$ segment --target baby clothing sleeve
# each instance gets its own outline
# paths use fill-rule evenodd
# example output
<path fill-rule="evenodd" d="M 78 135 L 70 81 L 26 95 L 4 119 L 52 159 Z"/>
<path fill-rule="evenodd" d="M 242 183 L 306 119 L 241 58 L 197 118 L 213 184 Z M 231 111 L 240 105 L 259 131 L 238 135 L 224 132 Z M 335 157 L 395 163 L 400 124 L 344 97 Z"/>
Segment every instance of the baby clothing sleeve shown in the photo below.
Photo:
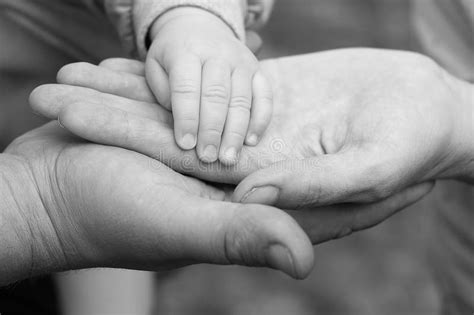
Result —
<path fill-rule="evenodd" d="M 179 7 L 186 6 L 198 7 L 210 12 L 221 18 L 233 31 L 239 39 L 245 40 L 245 29 L 244 22 L 247 10 L 247 5 L 245 0 L 103 0 L 105 11 L 116 28 L 126 49 L 132 56 L 144 59 L 147 51 L 146 42 L 149 30 L 154 21 L 169 10 Z"/>

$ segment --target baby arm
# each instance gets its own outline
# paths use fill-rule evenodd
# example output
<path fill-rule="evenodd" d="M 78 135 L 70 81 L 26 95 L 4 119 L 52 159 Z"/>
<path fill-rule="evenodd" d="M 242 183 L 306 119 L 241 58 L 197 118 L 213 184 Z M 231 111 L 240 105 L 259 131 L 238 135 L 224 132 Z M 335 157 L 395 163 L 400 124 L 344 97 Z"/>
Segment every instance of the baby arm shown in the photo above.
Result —
<path fill-rule="evenodd" d="M 272 90 L 267 80 L 258 70 L 258 62 L 256 58 L 244 43 L 236 37 L 236 32 L 222 19 L 209 11 L 192 7 L 178 7 L 162 15 L 151 27 L 150 36 L 152 42 L 146 58 L 146 76 L 150 87 L 160 104 L 173 111 L 175 140 L 182 149 L 189 150 L 195 148 L 200 159 L 205 162 L 214 162 L 218 159 L 225 164 L 235 164 L 238 160 L 239 153 L 244 144 L 256 145 L 270 122 L 272 111 Z"/>

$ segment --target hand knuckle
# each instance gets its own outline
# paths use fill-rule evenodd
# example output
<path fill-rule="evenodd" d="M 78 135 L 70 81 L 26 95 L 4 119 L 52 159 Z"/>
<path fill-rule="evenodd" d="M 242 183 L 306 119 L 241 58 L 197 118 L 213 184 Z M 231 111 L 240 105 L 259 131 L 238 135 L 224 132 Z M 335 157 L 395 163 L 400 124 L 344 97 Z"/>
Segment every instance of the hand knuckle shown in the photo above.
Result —
<path fill-rule="evenodd" d="M 229 135 L 228 136 L 235 138 L 244 139 L 245 137 L 245 131 L 241 131 L 243 132 L 236 130 L 230 130 L 225 132 Z"/>
<path fill-rule="evenodd" d="M 224 86 L 220 85 L 212 85 L 205 88 L 202 95 L 203 99 L 206 101 L 214 103 L 223 103 L 227 102 L 228 98 L 228 92 L 226 88 Z"/>
<path fill-rule="evenodd" d="M 273 103 L 273 96 L 271 92 L 264 92 L 266 93 L 262 93 L 259 98 L 260 102 L 262 102 L 269 103 L 269 104 Z"/>
<path fill-rule="evenodd" d="M 233 96 L 230 103 L 230 108 L 236 109 L 240 109 L 245 111 L 249 111 L 251 106 L 251 101 L 249 97 L 245 96 Z"/>
<path fill-rule="evenodd" d="M 257 236 L 264 237 L 266 232 L 262 230 L 262 226 L 258 222 L 262 222 L 262 218 L 272 218 L 273 228 L 275 230 L 287 228 L 288 222 L 283 214 L 279 216 L 275 212 L 268 209 L 261 208 L 256 212 L 246 210 L 242 206 L 238 206 L 232 219 L 223 227 L 222 231 L 224 235 L 223 250 L 226 258 L 228 262 L 233 263 L 251 265 L 261 265 L 266 263 L 260 255 L 260 251 L 255 251 L 251 250 Z"/>
<path fill-rule="evenodd" d="M 215 124 L 213 125 L 204 126 L 202 132 L 208 136 L 215 136 L 219 135 L 219 137 L 222 133 L 222 126 L 220 125 Z"/>
<path fill-rule="evenodd" d="M 374 163 L 369 166 L 357 177 L 355 179 L 351 186 L 357 188 L 354 192 L 354 196 L 360 196 L 357 198 L 364 202 L 373 202 L 382 200 L 390 196 L 392 191 L 392 182 L 398 182 L 399 180 L 398 176 L 391 171 L 386 165 L 378 163 Z"/>
<path fill-rule="evenodd" d="M 251 215 L 242 215 L 242 214 L 238 216 L 237 215 L 232 219 L 226 227 L 224 235 L 224 249 L 223 249 L 226 259 L 230 263 L 236 263 L 240 264 L 251 258 L 244 255 L 248 252 L 247 248 L 249 240 L 247 238 L 253 234 L 258 229 Z M 247 212 L 242 212 L 245 214 Z"/>
<path fill-rule="evenodd" d="M 173 86 L 172 89 L 172 93 L 184 96 L 194 97 L 198 95 L 199 93 L 198 85 L 194 82 L 189 80 L 180 80 L 180 83 Z"/>
<path fill-rule="evenodd" d="M 191 125 L 197 125 L 198 123 L 198 118 L 190 113 L 188 114 L 183 114 L 179 117 L 176 117 L 176 120 L 179 120 L 182 124 Z"/>
<path fill-rule="evenodd" d="M 379 201 L 385 199 L 390 196 L 390 190 L 388 187 L 380 186 L 375 186 L 377 187 L 372 187 L 366 190 L 364 193 L 363 201 L 366 202 L 374 202 Z"/>

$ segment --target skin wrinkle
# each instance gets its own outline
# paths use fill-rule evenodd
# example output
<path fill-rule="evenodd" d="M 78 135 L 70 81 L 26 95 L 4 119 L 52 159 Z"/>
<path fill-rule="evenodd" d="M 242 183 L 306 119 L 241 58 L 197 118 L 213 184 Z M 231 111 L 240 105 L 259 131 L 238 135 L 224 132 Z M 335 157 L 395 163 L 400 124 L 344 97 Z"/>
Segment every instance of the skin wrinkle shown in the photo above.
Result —
<path fill-rule="evenodd" d="M 255 225 L 252 215 L 239 216 L 233 215 L 232 220 L 228 220 L 227 227 L 224 229 L 225 233 L 223 245 L 225 256 L 229 264 L 247 265 L 251 262 L 251 266 L 261 266 L 266 264 L 261 261 L 257 262 L 254 258 L 246 257 L 251 253 L 257 252 L 248 249 L 249 241 L 244 239 L 249 235 L 258 235 L 259 227 Z M 235 209 L 231 209 L 234 213 L 239 210 Z M 242 248 L 248 248 L 244 252 Z M 263 255 L 259 255 L 261 260 Z M 239 223 L 235 223 L 237 219 Z"/>
<path fill-rule="evenodd" d="M 9 180 L 3 172 L 0 172 L 0 177 L 1 181 L 5 183 L 7 187 L 7 191 L 9 191 L 8 195 L 12 196 L 13 202 L 16 206 L 17 211 L 23 219 L 23 222 L 26 222 L 26 226 L 28 227 L 28 231 L 29 239 L 27 243 L 31 245 L 29 246 L 30 250 L 30 255 L 29 253 L 30 258 L 29 267 L 27 273 L 27 278 L 31 277 L 34 273 L 35 251 L 33 239 L 34 239 L 33 235 L 34 235 L 30 220 L 26 217 L 24 211 L 21 211 L 22 207 L 19 202 L 15 197 L 15 191 L 11 184 Z M 17 229 L 13 229 L 15 234 L 18 239 L 24 239 L 20 235 L 20 231 Z"/>
<path fill-rule="evenodd" d="M 64 266 L 69 269 L 72 265 L 68 260 L 67 256 L 65 252 L 65 247 L 62 240 L 59 236 L 58 229 L 53 219 L 54 215 L 52 214 L 47 202 L 41 193 L 40 186 L 35 176 L 31 176 L 34 183 L 34 187 L 37 193 L 43 209 L 44 209 L 48 219 L 48 225 L 52 227 L 56 240 L 54 243 L 59 244 L 59 253 L 55 249 L 56 254 L 49 253 L 50 256 L 56 258 L 52 261 L 55 261 L 60 255 L 62 258 L 62 262 L 59 263 L 60 266 Z M 59 153 L 55 158 L 53 164 L 53 172 L 57 175 L 56 165 L 59 157 L 66 148 L 68 146 L 64 146 Z M 27 163 L 27 165 L 32 175 L 35 173 L 30 163 Z M 51 171 L 48 176 L 51 187 Z M 47 247 L 51 250 L 50 242 L 44 242 L 49 245 Z M 42 150 L 46 152 L 46 148 L 42 146 Z M 59 185 L 57 185 L 58 191 L 62 194 L 59 188 Z M 56 205 L 58 200 L 54 197 Z M 51 241 L 48 237 L 45 241 Z M 45 152 L 43 156 L 47 156 Z M 52 187 L 50 191 L 54 191 Z"/>
<path fill-rule="evenodd" d="M 288 158 L 290 156 L 285 156 Z M 369 93 L 371 92 L 366 92 Z M 320 140 L 319 138 L 318 141 Z M 275 127 L 274 125 L 273 127 Z M 258 154 L 257 153 L 257 155 L 258 155 Z"/>
<path fill-rule="evenodd" d="M 339 101 L 335 109 L 341 112 L 347 111 L 351 111 L 351 114 L 355 116 L 359 116 L 360 120 L 359 121 L 355 121 L 354 124 L 359 124 L 363 125 L 364 124 L 364 120 L 366 120 L 360 108 L 358 110 L 352 111 L 347 109 L 347 107 L 351 108 L 351 106 L 355 105 L 352 103 L 357 103 L 357 100 L 351 99 L 347 100 Z M 363 152 L 365 152 L 369 155 L 374 153 L 369 152 L 365 151 L 367 150 L 369 146 L 373 145 L 373 143 L 366 144 L 364 148 L 361 144 L 365 143 L 362 140 L 366 140 L 367 135 L 368 137 L 367 132 L 362 132 L 360 136 L 361 140 L 357 141 L 351 142 L 353 140 L 342 139 L 344 140 L 342 141 L 347 140 L 346 144 L 347 143 L 350 142 L 351 145 L 350 151 L 347 147 L 345 152 L 350 152 L 351 149 L 353 153 L 354 152 L 354 148 L 358 148 L 359 150 L 363 150 Z M 365 104 L 366 106 L 363 106 L 364 104 L 359 104 L 357 105 L 364 107 L 372 105 L 372 109 L 376 112 L 388 104 L 380 104 L 380 95 L 375 94 L 375 96 L 371 91 L 371 89 L 362 89 L 365 91 L 361 91 L 367 94 L 370 99 L 372 103 L 373 104 Z M 378 143 L 383 140 L 390 140 L 390 136 L 389 138 L 385 133 L 381 135 L 377 133 L 375 136 L 379 136 L 380 137 L 375 137 L 374 142 Z M 340 85 L 354 91 L 354 89 L 357 94 L 356 86 L 350 85 L 346 82 L 345 83 L 343 78 L 340 80 L 344 82 Z M 394 85 L 395 86 L 403 90 L 406 90 L 409 85 L 409 83 L 398 83 L 397 85 L 395 81 Z M 373 84 L 378 83 L 376 82 L 372 82 L 374 78 L 369 78 L 370 80 L 364 78 L 359 76 L 355 76 L 364 83 L 364 81 L 369 81 Z M 321 98 L 321 93 L 317 92 L 315 92 L 314 97 L 317 100 L 320 96 Z M 331 117 L 326 117 L 323 110 L 323 113 L 320 113 L 322 118 L 328 118 L 328 120 L 331 120 Z M 277 127 L 284 129 L 282 128 L 286 126 L 277 126 L 274 121 L 272 128 L 279 128 Z M 387 97 L 389 98 L 393 96 L 391 92 L 387 90 Z M 276 159 L 281 156 L 285 154 L 283 153 L 281 154 L 272 156 Z M 374 186 L 376 186 L 377 182 L 370 182 L 367 184 Z M 385 72 L 386 73 L 382 73 L 383 76 L 390 76 L 390 73 L 387 74 L 386 71 L 382 68 Z M 258 150 L 254 151 L 253 150 L 254 155 L 258 158 Z M 333 91 L 339 91 L 337 87 L 335 88 L 337 89 L 332 89 L 333 93 L 330 94 L 338 94 Z M 393 172 L 399 174 L 404 174 L 405 172 L 398 170 L 398 172 Z M 408 89 L 411 94 L 418 92 L 416 91 L 415 91 Z M 354 183 L 357 178 L 353 179 L 348 179 L 353 181 L 351 184 Z M 426 154 L 430 154 L 424 150 L 423 154 L 419 154 L 421 155 Z M 396 110 L 391 114 L 397 115 L 397 111 Z M 358 68 L 363 68 L 360 63 L 359 62 Z M 265 140 L 267 144 L 269 139 L 268 136 Z M 308 87 L 299 87 L 304 90 Z M 398 163 L 394 167 L 394 168 L 399 167 Z M 308 90 L 308 93 L 314 93 L 310 90 Z M 284 116 L 281 111 L 280 110 L 280 115 Z M 341 124 L 344 125 L 344 121 L 341 121 Z M 348 102 L 351 104 L 346 104 L 343 102 Z M 371 126 L 371 128 L 376 128 L 376 126 Z M 290 137 L 286 137 L 285 142 L 288 138 L 291 139 Z M 403 182 L 399 184 L 406 184 L 406 182 Z M 353 59 L 357 62 L 358 58 Z M 396 78 L 394 81 L 401 80 Z M 265 148 L 261 150 L 264 151 L 268 148 Z M 330 71 L 328 76 L 332 75 Z M 405 104 L 399 104 L 400 106 L 403 105 L 407 105 Z M 283 99 L 284 101 L 284 97 L 283 96 L 280 100 Z M 298 89 L 295 88 L 295 89 L 296 93 Z M 402 178 L 403 181 L 407 178 Z M 290 94 L 295 92 L 291 92 L 288 94 L 292 95 Z M 346 137 L 347 135 L 347 130 L 345 135 Z M 336 75 L 334 76 L 338 77 L 340 76 Z M 321 104 L 317 104 L 318 107 Z M 359 132 L 357 129 L 355 132 Z M 279 132 L 275 132 L 276 135 Z M 255 161 L 256 164 L 259 161 Z M 322 95 L 325 96 L 324 92 Z M 336 108 L 339 106 L 341 108 Z M 376 196 L 376 193 L 373 194 Z M 397 58 L 393 58 L 391 59 L 395 59 Z M 361 161 L 359 162 L 363 162 L 365 161 Z M 382 194 L 379 196 L 383 196 Z M 380 152 L 379 154 L 376 155 L 380 155 Z M 298 118 L 298 116 L 295 117 Z M 289 148 L 289 146 L 286 147 Z M 397 74 L 396 72 L 395 75 Z M 336 82 L 337 84 L 337 79 Z M 375 88 L 377 87 L 376 85 Z M 383 177 L 383 172 L 382 175 Z"/>
<path fill-rule="evenodd" d="M 43 197 L 41 193 L 40 186 L 35 177 L 34 176 L 35 172 L 31 165 L 33 162 L 28 160 L 26 164 L 29 169 L 31 177 L 34 184 L 34 188 L 36 191 L 45 212 L 47 214 L 48 220 L 51 224 L 47 224 L 53 229 L 57 239 L 57 242 L 52 242 L 60 245 L 60 249 L 61 255 L 51 254 L 53 252 L 51 251 L 58 252 L 49 245 L 52 244 L 49 238 L 46 238 L 43 245 L 48 244 L 47 248 L 49 248 L 48 253 L 53 257 L 58 258 L 59 256 L 63 256 L 65 262 L 66 260 L 66 256 L 64 250 L 64 248 L 61 243 L 61 240 L 58 235 L 57 230 L 53 221 L 52 215 L 49 211 L 48 203 Z M 47 156 L 47 149 L 43 146 L 39 149 L 43 151 L 43 156 Z M 48 176 L 48 182 L 53 183 L 51 176 Z M 43 164 L 46 165 L 51 164 L 45 161 Z M 29 146 L 26 150 L 31 150 L 31 147 Z M 29 141 L 26 137 L 23 141 Z M 20 155 L 23 148 L 20 148 Z M 44 233 L 40 233 L 41 236 L 44 236 Z M 55 200 L 53 203 L 58 202 Z M 56 258 L 51 261 L 57 260 Z M 62 150 L 66 149 L 64 147 Z M 47 173 L 50 175 L 52 173 Z M 61 261 L 60 265 L 63 263 Z"/>
<path fill-rule="evenodd" d="M 58 209 L 66 208 L 69 203 L 67 201 L 66 195 L 59 184 L 61 182 L 65 182 L 63 179 L 63 181 L 59 178 L 59 174 L 70 174 L 70 172 L 60 172 L 61 168 L 69 169 L 70 168 L 68 164 L 64 167 L 59 167 L 65 163 L 60 163 L 60 161 L 68 161 L 63 156 L 69 149 L 71 146 L 70 144 L 66 144 L 58 153 L 54 161 L 53 166 L 53 172 L 54 176 L 50 176 L 50 180 L 52 187 L 53 185 L 57 188 L 51 190 L 58 193 L 53 195 L 56 205 L 62 205 Z M 67 263 L 70 269 L 72 265 L 68 260 L 69 254 L 77 254 L 73 252 L 78 250 L 77 249 L 65 251 L 68 246 L 66 246 L 63 239 L 59 237 L 58 229 L 54 223 L 54 220 L 52 220 L 56 233 Z M 73 229 L 77 231 L 76 224 L 68 224 L 68 229 Z M 66 185 L 64 186 L 67 188 L 69 187 Z"/>
<path fill-rule="evenodd" d="M 304 209 L 309 204 L 319 204 L 320 199 L 322 195 L 322 189 L 323 189 L 321 185 L 319 185 L 319 181 L 315 181 L 314 179 L 309 179 L 314 182 L 307 183 L 309 184 L 305 186 L 305 191 L 300 194 L 301 197 L 297 199 L 299 203 L 297 205 L 296 210 L 300 209 Z M 318 185 L 315 184 L 317 183 Z"/>
<path fill-rule="evenodd" d="M 341 233 L 348 231 L 343 229 L 345 228 L 341 228 Z M 244 238 L 243 239 L 236 241 L 238 242 L 243 240 L 243 241 L 247 240 Z M 367 222 L 361 221 L 362 223 L 367 224 Z M 244 243 L 243 245 L 245 246 L 245 242 L 242 243 Z M 253 251 L 250 252 L 253 253 Z M 255 254 L 258 255 L 258 253 Z M 174 186 L 173 188 L 175 188 Z M 361 228 L 363 228 L 362 226 Z M 263 234 L 262 232 L 261 234 Z M 239 242 L 238 244 L 240 244 Z"/>

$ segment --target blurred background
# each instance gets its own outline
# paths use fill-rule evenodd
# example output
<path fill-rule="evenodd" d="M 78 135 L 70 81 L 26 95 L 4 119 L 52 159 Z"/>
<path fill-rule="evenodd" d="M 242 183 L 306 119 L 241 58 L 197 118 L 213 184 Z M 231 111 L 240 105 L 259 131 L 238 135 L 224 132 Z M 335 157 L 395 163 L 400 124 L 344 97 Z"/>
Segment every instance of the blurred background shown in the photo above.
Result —
<path fill-rule="evenodd" d="M 171 272 L 157 273 L 156 278 L 155 306 L 154 314 L 172 315 L 203 314 L 254 315 L 308 315 L 312 314 L 335 315 L 347 314 L 360 315 L 407 315 L 432 315 L 438 310 L 438 296 L 434 287 L 424 249 L 425 231 L 430 223 L 430 211 L 436 191 L 428 198 L 373 229 L 315 247 L 316 265 L 314 271 L 307 280 L 295 281 L 275 271 L 235 267 L 195 266 Z M 364 46 L 415 50 L 416 45 L 410 23 L 409 0 L 277 0 L 271 19 L 262 32 L 264 47 L 260 56 L 264 58 L 283 56 L 345 47 Z M 0 108 L 0 147 L 6 145 L 15 137 L 43 122 L 33 115 L 27 107 L 27 96 L 33 87 L 42 83 L 54 81 L 54 73 L 62 64 L 57 64 L 54 71 L 41 74 L 26 82 L 18 93 L 10 93 L 6 103 L 20 105 Z M 7 74 L 0 78 L 0 95 L 7 95 L 9 83 L 27 79 L 14 73 Z M 48 61 L 53 64 L 56 56 L 48 56 Z M 73 61 L 65 60 L 63 55 L 61 63 Z"/>
<path fill-rule="evenodd" d="M 156 314 L 161 314 L 298 315 L 340 315 L 344 314 L 361 315 L 431 315 L 437 313 L 439 300 L 430 275 L 429 264 L 425 259 L 424 233 L 430 221 L 429 214 L 433 199 L 429 197 L 375 228 L 348 237 L 315 247 L 316 266 L 310 277 L 302 281 L 296 281 L 274 271 L 236 267 L 197 266 L 170 273 L 158 275 Z M 417 46 L 410 22 L 410 1 L 402 0 L 277 0 L 270 21 L 261 33 L 265 44 L 259 57 L 266 58 L 284 56 L 345 47 L 364 46 L 411 50 L 415 50 Z"/>

